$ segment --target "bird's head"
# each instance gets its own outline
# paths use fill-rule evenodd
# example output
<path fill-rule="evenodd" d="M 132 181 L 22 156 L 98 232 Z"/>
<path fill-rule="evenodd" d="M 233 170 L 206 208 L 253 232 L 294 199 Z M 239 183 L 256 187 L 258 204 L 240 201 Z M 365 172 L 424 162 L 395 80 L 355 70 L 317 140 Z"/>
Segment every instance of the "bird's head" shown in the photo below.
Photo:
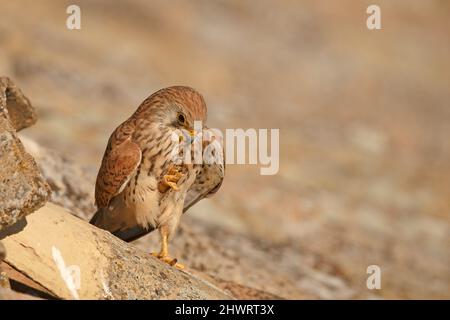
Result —
<path fill-rule="evenodd" d="M 136 112 L 150 118 L 160 126 L 167 127 L 173 129 L 186 130 L 191 136 L 195 136 L 194 125 L 194 121 L 201 121 L 202 125 L 206 123 L 207 111 L 206 103 L 200 93 L 190 87 L 182 86 L 174 86 L 159 90 L 146 99 L 141 105 Z"/>

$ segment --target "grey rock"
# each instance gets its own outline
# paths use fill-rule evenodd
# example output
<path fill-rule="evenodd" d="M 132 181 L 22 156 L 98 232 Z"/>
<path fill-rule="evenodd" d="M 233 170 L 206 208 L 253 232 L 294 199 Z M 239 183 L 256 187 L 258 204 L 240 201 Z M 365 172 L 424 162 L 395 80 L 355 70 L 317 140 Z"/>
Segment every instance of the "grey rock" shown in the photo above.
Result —
<path fill-rule="evenodd" d="M 7 77 L 0 77 L 0 111 L 7 112 L 10 120 L 14 128 L 18 131 L 28 127 L 34 124 L 37 120 L 37 116 L 35 108 L 31 104 L 29 100 L 15 84 Z"/>
<path fill-rule="evenodd" d="M 39 171 L 37 166 L 32 156 L 27 153 L 18 137 L 8 114 L 9 114 L 5 105 L 6 102 L 0 89 L 0 229 L 13 224 L 19 220 L 24 216 L 43 206 L 50 196 L 50 189 Z M 22 118 L 18 117 L 17 124 L 21 127 L 25 125 L 26 121 Z M 1 81 L 3 87 L 4 78 L 2 78 Z"/>

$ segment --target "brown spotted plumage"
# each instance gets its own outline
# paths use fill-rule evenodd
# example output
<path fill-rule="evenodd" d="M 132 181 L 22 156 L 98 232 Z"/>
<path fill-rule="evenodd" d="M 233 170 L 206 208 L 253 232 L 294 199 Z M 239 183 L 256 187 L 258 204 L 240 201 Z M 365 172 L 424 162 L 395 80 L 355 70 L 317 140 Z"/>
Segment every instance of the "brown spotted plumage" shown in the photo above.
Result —
<path fill-rule="evenodd" d="M 156 256 L 166 262 L 181 267 L 176 261 L 168 256 L 167 242 L 178 226 L 182 213 L 200 200 L 218 191 L 224 176 L 224 166 L 222 148 L 220 143 L 221 161 L 211 164 L 174 164 L 173 159 L 173 151 L 179 142 L 173 138 L 174 133 L 184 129 L 194 135 L 194 121 L 202 121 L 203 127 L 202 132 L 208 130 L 205 126 L 207 108 L 202 96 L 192 88 L 181 86 L 176 86 L 159 90 L 143 101 L 132 116 L 114 130 L 109 140 L 96 181 L 95 199 L 98 210 L 91 220 L 92 224 L 109 231 L 126 241 L 131 241 L 157 228 L 161 234 L 161 250 Z"/>

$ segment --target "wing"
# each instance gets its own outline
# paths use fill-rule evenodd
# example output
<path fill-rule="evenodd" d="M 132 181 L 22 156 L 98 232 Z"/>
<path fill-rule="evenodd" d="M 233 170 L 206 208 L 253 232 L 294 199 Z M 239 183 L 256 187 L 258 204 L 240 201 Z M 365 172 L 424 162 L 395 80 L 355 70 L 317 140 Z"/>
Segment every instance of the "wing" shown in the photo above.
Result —
<path fill-rule="evenodd" d="M 219 140 L 215 140 L 203 143 L 203 157 L 205 162 L 201 167 L 193 184 L 187 193 L 184 204 L 183 212 L 185 212 L 203 198 L 213 195 L 221 187 L 225 172 L 225 163 L 223 155 L 223 145 Z M 205 129 L 208 131 L 211 129 Z"/>
<path fill-rule="evenodd" d="M 95 192 L 95 197 L 97 208 L 103 208 L 108 206 L 113 197 L 120 193 L 126 185 L 138 167 L 141 161 L 142 154 L 138 145 L 132 141 L 131 137 L 134 131 L 134 127 L 133 123 L 125 122 L 114 131 L 108 143 L 97 178 Z"/>
<path fill-rule="evenodd" d="M 201 170 L 197 176 L 193 184 L 187 193 L 184 204 L 183 212 L 185 212 L 203 198 L 211 196 L 218 191 L 222 184 L 224 176 L 224 165 L 220 165 L 203 165 Z"/>

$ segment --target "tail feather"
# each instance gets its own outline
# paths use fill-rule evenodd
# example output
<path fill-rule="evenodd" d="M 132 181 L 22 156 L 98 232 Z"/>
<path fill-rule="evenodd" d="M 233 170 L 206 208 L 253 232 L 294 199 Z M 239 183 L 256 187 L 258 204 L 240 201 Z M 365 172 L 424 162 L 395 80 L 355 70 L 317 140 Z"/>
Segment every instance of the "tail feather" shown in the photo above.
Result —
<path fill-rule="evenodd" d="M 101 212 L 103 210 L 99 209 L 98 209 L 92 217 L 89 222 L 91 224 L 97 226 L 97 224 L 100 218 Z"/>
<path fill-rule="evenodd" d="M 112 233 L 120 229 L 120 223 L 119 219 L 114 219 L 105 208 L 99 208 L 92 218 L 91 219 L 89 223 L 96 226 L 97 227 L 111 232 Z"/>
<path fill-rule="evenodd" d="M 155 230 L 155 228 L 146 229 L 142 227 L 138 226 L 134 226 L 134 227 L 116 231 L 117 232 L 113 232 L 113 234 L 124 241 L 129 242 L 131 242 L 140 238 Z"/>
<path fill-rule="evenodd" d="M 104 208 L 99 208 L 89 222 L 91 224 L 97 227 L 108 231 L 119 238 L 124 241 L 129 242 L 133 241 L 153 231 L 155 228 L 150 227 L 149 230 L 137 225 L 132 227 L 124 227 L 118 224 L 118 219 L 108 218 Z"/>

